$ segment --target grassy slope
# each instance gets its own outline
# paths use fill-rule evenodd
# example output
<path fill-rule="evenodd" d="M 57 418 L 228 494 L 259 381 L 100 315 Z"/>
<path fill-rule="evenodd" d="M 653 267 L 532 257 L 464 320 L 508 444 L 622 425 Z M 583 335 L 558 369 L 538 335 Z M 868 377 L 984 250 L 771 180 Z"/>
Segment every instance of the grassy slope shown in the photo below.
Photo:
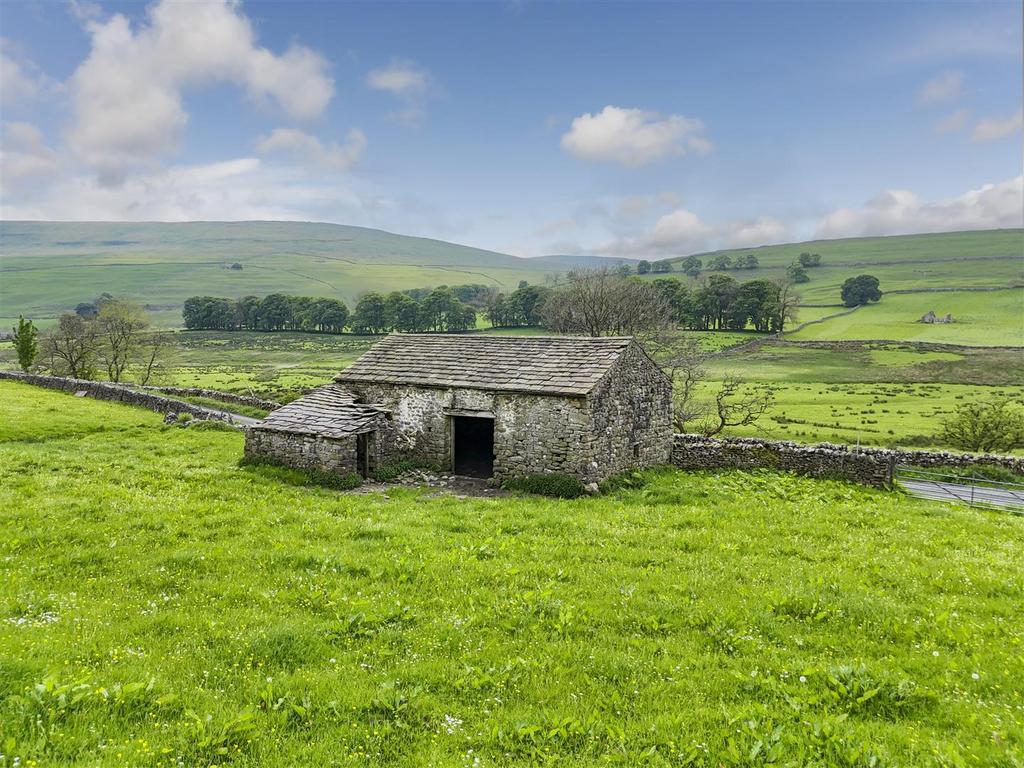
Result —
<path fill-rule="evenodd" d="M 52 317 L 105 291 L 134 298 L 153 307 L 162 324 L 180 325 L 180 306 L 185 297 L 199 293 L 230 296 L 276 292 L 339 297 L 351 302 L 362 292 L 444 284 L 482 283 L 513 290 L 521 278 L 539 283 L 555 266 L 441 241 L 392 234 L 377 230 L 328 224 L 278 222 L 146 224 L 0 222 L 3 279 L 0 283 L 0 319 L 24 314 L 40 318 Z M 236 261 L 243 266 L 242 272 L 226 268 Z"/>
<path fill-rule="evenodd" d="M 0 382 L 0 611 L 0 730 L 14 742 L 5 752 L 53 765 L 433 765 L 642 764 L 755 765 L 771 748 L 774 760 L 805 765 L 862 765 L 874 753 L 887 765 L 1013 765 L 1024 757 L 1024 519 L 915 501 L 891 494 L 770 474 L 654 475 L 645 489 L 571 503 L 530 499 L 464 500 L 403 491 L 361 497 L 290 485 L 288 472 L 237 469 L 241 435 L 163 428 L 155 414 Z M 57 686 L 84 684 L 79 702 L 61 708 Z M 47 677 L 54 691 L 16 698 Z"/>
<path fill-rule="evenodd" d="M 987 292 L 954 292 L 899 294 L 883 295 L 881 302 L 859 308 L 855 312 L 807 326 L 787 337 L 798 340 L 866 340 L 887 339 L 983 346 L 1024 346 L 1024 288 Z M 929 311 L 934 311 L 940 316 L 952 312 L 955 323 L 927 325 L 917 321 Z M 800 314 L 800 321 L 817 319 Z"/>
<path fill-rule="evenodd" d="M 783 277 L 786 268 L 804 251 L 822 254 L 822 266 L 808 271 L 811 281 L 798 287 L 805 303 L 838 303 L 839 287 L 846 278 L 863 273 L 873 274 L 880 279 L 882 290 L 936 288 L 952 288 L 966 286 L 1003 286 L 1024 283 L 1024 230 L 993 230 L 988 231 L 827 240 L 700 254 L 705 263 L 717 253 L 733 255 L 756 254 L 760 263 L 760 269 L 733 271 L 729 273 L 743 280 L 758 277 Z"/>

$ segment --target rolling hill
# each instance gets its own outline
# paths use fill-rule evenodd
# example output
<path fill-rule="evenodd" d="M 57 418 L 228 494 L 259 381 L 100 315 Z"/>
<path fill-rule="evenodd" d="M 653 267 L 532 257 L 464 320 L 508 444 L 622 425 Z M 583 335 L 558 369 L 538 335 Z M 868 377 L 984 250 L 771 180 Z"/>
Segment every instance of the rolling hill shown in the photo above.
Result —
<path fill-rule="evenodd" d="M 182 300 L 194 294 L 233 296 L 276 292 L 339 297 L 351 303 L 362 293 L 447 284 L 482 283 L 513 290 L 521 279 L 539 283 L 550 272 L 565 271 L 573 262 L 562 258 L 532 260 L 432 239 L 404 236 L 367 228 L 318 223 L 284 222 L 107 223 L 29 222 L 0 222 L 0 321 L 22 314 L 38 319 L 52 318 L 104 292 L 132 297 L 148 306 L 162 324 L 178 325 Z"/>
<path fill-rule="evenodd" d="M 293 222 L 93 223 L 0 221 L 0 322 L 4 328 L 20 314 L 45 322 L 104 292 L 130 297 L 147 305 L 160 325 L 179 326 L 182 300 L 196 294 L 235 296 L 276 292 L 339 297 L 352 304 L 361 293 L 448 284 L 485 283 L 509 291 L 521 280 L 537 282 L 573 267 L 606 263 L 600 257 L 555 255 L 529 259 L 442 241 L 343 225 Z M 849 276 L 869 271 L 879 277 L 884 291 L 923 291 L 1024 286 L 1024 230 L 990 231 L 819 241 L 720 252 L 732 255 L 754 253 L 759 259 L 758 269 L 731 271 L 738 280 L 781 276 L 802 251 L 822 254 L 822 266 L 808 271 L 811 281 L 799 287 L 805 305 L 834 305 L 839 303 L 839 285 Z M 955 297 L 951 295 L 935 306 L 957 312 Z M 700 254 L 705 264 L 716 254 Z"/>
<path fill-rule="evenodd" d="M 732 270 L 728 273 L 740 280 L 783 277 L 789 264 L 793 263 L 802 252 L 819 253 L 821 257 L 821 267 L 808 270 L 810 281 L 797 287 L 806 304 L 839 304 L 839 287 L 847 277 L 868 272 L 879 278 L 883 291 L 973 288 L 1001 288 L 1024 285 L 1024 230 L 1012 229 L 812 241 L 797 243 L 718 251 L 698 254 L 706 266 L 716 255 L 723 254 L 731 257 L 755 254 L 760 266 L 752 270 Z M 667 259 L 677 268 L 683 257 Z"/>

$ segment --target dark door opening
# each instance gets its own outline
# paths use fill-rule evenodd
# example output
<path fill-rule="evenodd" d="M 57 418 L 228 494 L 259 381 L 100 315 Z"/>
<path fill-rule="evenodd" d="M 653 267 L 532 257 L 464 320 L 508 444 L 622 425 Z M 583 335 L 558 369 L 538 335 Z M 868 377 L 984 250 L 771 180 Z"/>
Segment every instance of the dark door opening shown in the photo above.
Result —
<path fill-rule="evenodd" d="M 493 476 L 494 422 L 491 418 L 452 416 L 453 460 L 453 469 L 456 474 L 484 478 Z"/>
<path fill-rule="evenodd" d="M 375 469 L 372 458 L 374 451 L 374 433 L 362 433 L 357 435 L 356 451 L 357 453 L 357 471 L 360 476 L 364 478 L 369 478 Z"/>

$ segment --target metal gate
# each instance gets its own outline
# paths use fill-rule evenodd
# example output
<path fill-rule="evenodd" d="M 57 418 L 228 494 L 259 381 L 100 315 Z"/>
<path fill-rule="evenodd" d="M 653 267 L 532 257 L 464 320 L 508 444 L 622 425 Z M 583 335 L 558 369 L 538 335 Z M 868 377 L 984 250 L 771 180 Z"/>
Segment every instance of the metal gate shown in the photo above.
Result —
<path fill-rule="evenodd" d="M 912 496 L 933 500 L 964 503 L 970 506 L 1005 510 L 1024 515 L 1024 483 L 993 481 L 974 475 L 967 477 L 901 465 L 895 468 L 894 482 Z"/>

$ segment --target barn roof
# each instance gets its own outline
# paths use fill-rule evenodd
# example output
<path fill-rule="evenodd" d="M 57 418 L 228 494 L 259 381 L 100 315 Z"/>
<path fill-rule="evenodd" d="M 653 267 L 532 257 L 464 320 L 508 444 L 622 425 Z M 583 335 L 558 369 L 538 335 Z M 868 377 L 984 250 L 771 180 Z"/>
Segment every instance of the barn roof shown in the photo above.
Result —
<path fill-rule="evenodd" d="M 380 341 L 335 378 L 338 383 L 376 383 L 423 386 L 437 388 L 460 388 L 579 397 L 585 397 L 611 368 L 633 340 L 629 337 L 607 337 L 603 338 L 534 336 L 512 337 L 476 335 L 392 334 Z"/>
<path fill-rule="evenodd" d="M 313 434 L 331 438 L 340 438 L 370 431 L 376 428 L 376 422 L 382 411 L 374 406 L 356 403 L 354 394 L 332 384 L 320 388 L 272 412 L 257 424 L 256 428 L 296 434 Z"/>

